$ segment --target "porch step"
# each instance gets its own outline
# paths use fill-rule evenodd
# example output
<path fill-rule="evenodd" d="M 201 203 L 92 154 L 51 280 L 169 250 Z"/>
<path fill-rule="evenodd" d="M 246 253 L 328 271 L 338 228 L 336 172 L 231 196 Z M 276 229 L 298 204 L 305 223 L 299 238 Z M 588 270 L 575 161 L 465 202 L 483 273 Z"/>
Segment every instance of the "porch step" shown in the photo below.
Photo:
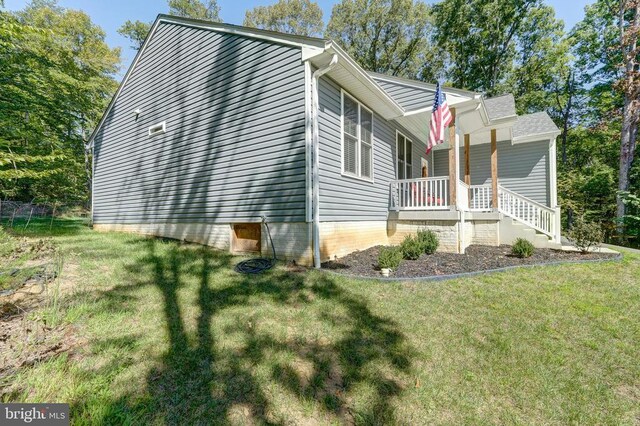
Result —
<path fill-rule="evenodd" d="M 546 235 L 538 232 L 534 229 L 510 217 L 506 216 L 500 221 L 500 244 L 512 244 L 519 238 L 523 238 L 529 241 L 537 248 L 561 248 L 561 244 L 555 243 Z"/>

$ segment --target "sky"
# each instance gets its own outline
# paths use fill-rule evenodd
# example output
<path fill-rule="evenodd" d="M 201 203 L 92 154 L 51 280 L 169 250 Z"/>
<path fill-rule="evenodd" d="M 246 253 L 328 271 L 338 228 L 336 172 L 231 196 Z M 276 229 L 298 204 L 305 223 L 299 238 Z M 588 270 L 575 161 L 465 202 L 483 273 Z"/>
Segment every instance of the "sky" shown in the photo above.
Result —
<path fill-rule="evenodd" d="M 135 56 L 135 50 L 131 49 L 129 40 L 119 35 L 116 30 L 127 20 L 138 20 L 152 22 L 158 13 L 164 13 L 168 11 L 167 0 L 58 0 L 59 5 L 66 8 L 83 10 L 91 17 L 92 21 L 102 27 L 106 34 L 106 41 L 112 47 L 121 47 L 123 66 L 120 72 L 120 76 L 124 75 L 128 66 Z M 221 18 L 224 22 L 241 25 L 244 18 L 245 11 L 256 6 L 272 4 L 277 0 L 257 0 L 249 1 L 227 0 L 218 0 Z M 556 11 L 556 15 L 565 22 L 565 28 L 569 29 L 584 17 L 584 7 L 595 0 L 546 0 Z M 316 0 L 323 10 L 325 22 L 330 18 L 332 6 L 338 1 Z M 25 7 L 29 0 L 5 0 L 5 8 L 11 10 L 19 10 Z"/>

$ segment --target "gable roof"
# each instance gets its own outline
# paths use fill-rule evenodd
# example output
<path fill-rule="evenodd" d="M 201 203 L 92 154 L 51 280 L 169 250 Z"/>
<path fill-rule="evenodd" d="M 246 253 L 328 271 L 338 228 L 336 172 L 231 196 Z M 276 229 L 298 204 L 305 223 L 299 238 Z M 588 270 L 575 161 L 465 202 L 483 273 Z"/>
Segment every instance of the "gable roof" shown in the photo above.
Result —
<path fill-rule="evenodd" d="M 333 55 L 339 57 L 338 65 L 330 73 L 331 78 L 367 103 L 387 120 L 394 120 L 417 136 L 428 137 L 424 123 L 429 121 L 436 85 L 416 80 L 366 71 L 337 44 L 329 39 L 294 35 L 235 25 L 160 14 L 157 17 L 100 121 L 89 138 L 90 145 L 105 121 L 139 59 L 144 53 L 158 26 L 162 23 L 176 24 L 254 38 L 290 46 L 300 47 L 302 51 L 302 61 L 310 60 L 314 67 L 323 67 Z M 444 87 L 449 104 L 467 110 L 480 107 L 479 111 L 485 111 L 484 125 L 492 124 L 497 120 L 502 126 L 516 119 L 515 102 L 512 94 L 481 100 L 480 93 L 454 88 Z M 557 129 L 549 117 L 543 112 L 548 121 L 543 117 L 525 118 L 518 131 L 520 137 L 525 138 L 539 130 L 551 129 L 549 122 Z M 474 127 L 483 126 L 479 114 Z"/>
<path fill-rule="evenodd" d="M 537 136 L 541 136 L 559 134 L 560 130 L 546 112 L 539 112 L 526 115 L 519 116 L 513 127 L 513 140 L 515 141 L 532 138 Z"/>

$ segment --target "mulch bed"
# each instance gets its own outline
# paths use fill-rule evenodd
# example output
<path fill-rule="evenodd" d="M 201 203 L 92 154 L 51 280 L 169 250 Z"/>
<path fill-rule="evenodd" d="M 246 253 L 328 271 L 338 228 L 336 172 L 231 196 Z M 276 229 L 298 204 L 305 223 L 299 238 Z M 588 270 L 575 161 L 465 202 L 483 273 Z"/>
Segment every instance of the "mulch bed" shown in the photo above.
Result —
<path fill-rule="evenodd" d="M 475 272 L 503 268 L 513 266 L 543 264 L 552 262 L 614 259 L 619 255 L 611 253 L 591 253 L 585 254 L 549 249 L 536 249 L 533 255 L 528 258 L 519 258 L 511 255 L 511 246 L 505 245 L 496 247 L 492 246 L 472 245 L 467 248 L 465 254 L 437 252 L 431 255 L 422 255 L 418 260 L 403 260 L 398 269 L 392 272 L 390 278 L 403 278 L 439 276 Z M 329 261 L 322 264 L 323 268 L 346 275 L 372 277 L 381 277 L 380 271 L 377 265 L 378 256 L 381 246 L 376 246 L 362 251 L 358 251 L 333 261 Z"/>

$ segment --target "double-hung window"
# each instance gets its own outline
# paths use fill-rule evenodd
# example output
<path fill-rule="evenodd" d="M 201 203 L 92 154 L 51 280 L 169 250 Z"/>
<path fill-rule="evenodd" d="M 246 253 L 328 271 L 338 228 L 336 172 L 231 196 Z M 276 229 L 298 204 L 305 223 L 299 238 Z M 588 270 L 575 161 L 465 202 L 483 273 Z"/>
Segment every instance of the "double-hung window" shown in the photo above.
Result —
<path fill-rule="evenodd" d="M 410 179 L 413 177 L 412 170 L 412 142 L 407 138 L 399 132 L 397 132 L 397 150 L 396 148 L 397 156 L 397 179 Z"/>
<path fill-rule="evenodd" d="M 372 112 L 350 96 L 343 92 L 342 95 L 342 134 L 343 138 L 342 155 L 342 161 L 343 173 L 349 175 L 369 180 L 373 180 L 373 117 Z"/>

